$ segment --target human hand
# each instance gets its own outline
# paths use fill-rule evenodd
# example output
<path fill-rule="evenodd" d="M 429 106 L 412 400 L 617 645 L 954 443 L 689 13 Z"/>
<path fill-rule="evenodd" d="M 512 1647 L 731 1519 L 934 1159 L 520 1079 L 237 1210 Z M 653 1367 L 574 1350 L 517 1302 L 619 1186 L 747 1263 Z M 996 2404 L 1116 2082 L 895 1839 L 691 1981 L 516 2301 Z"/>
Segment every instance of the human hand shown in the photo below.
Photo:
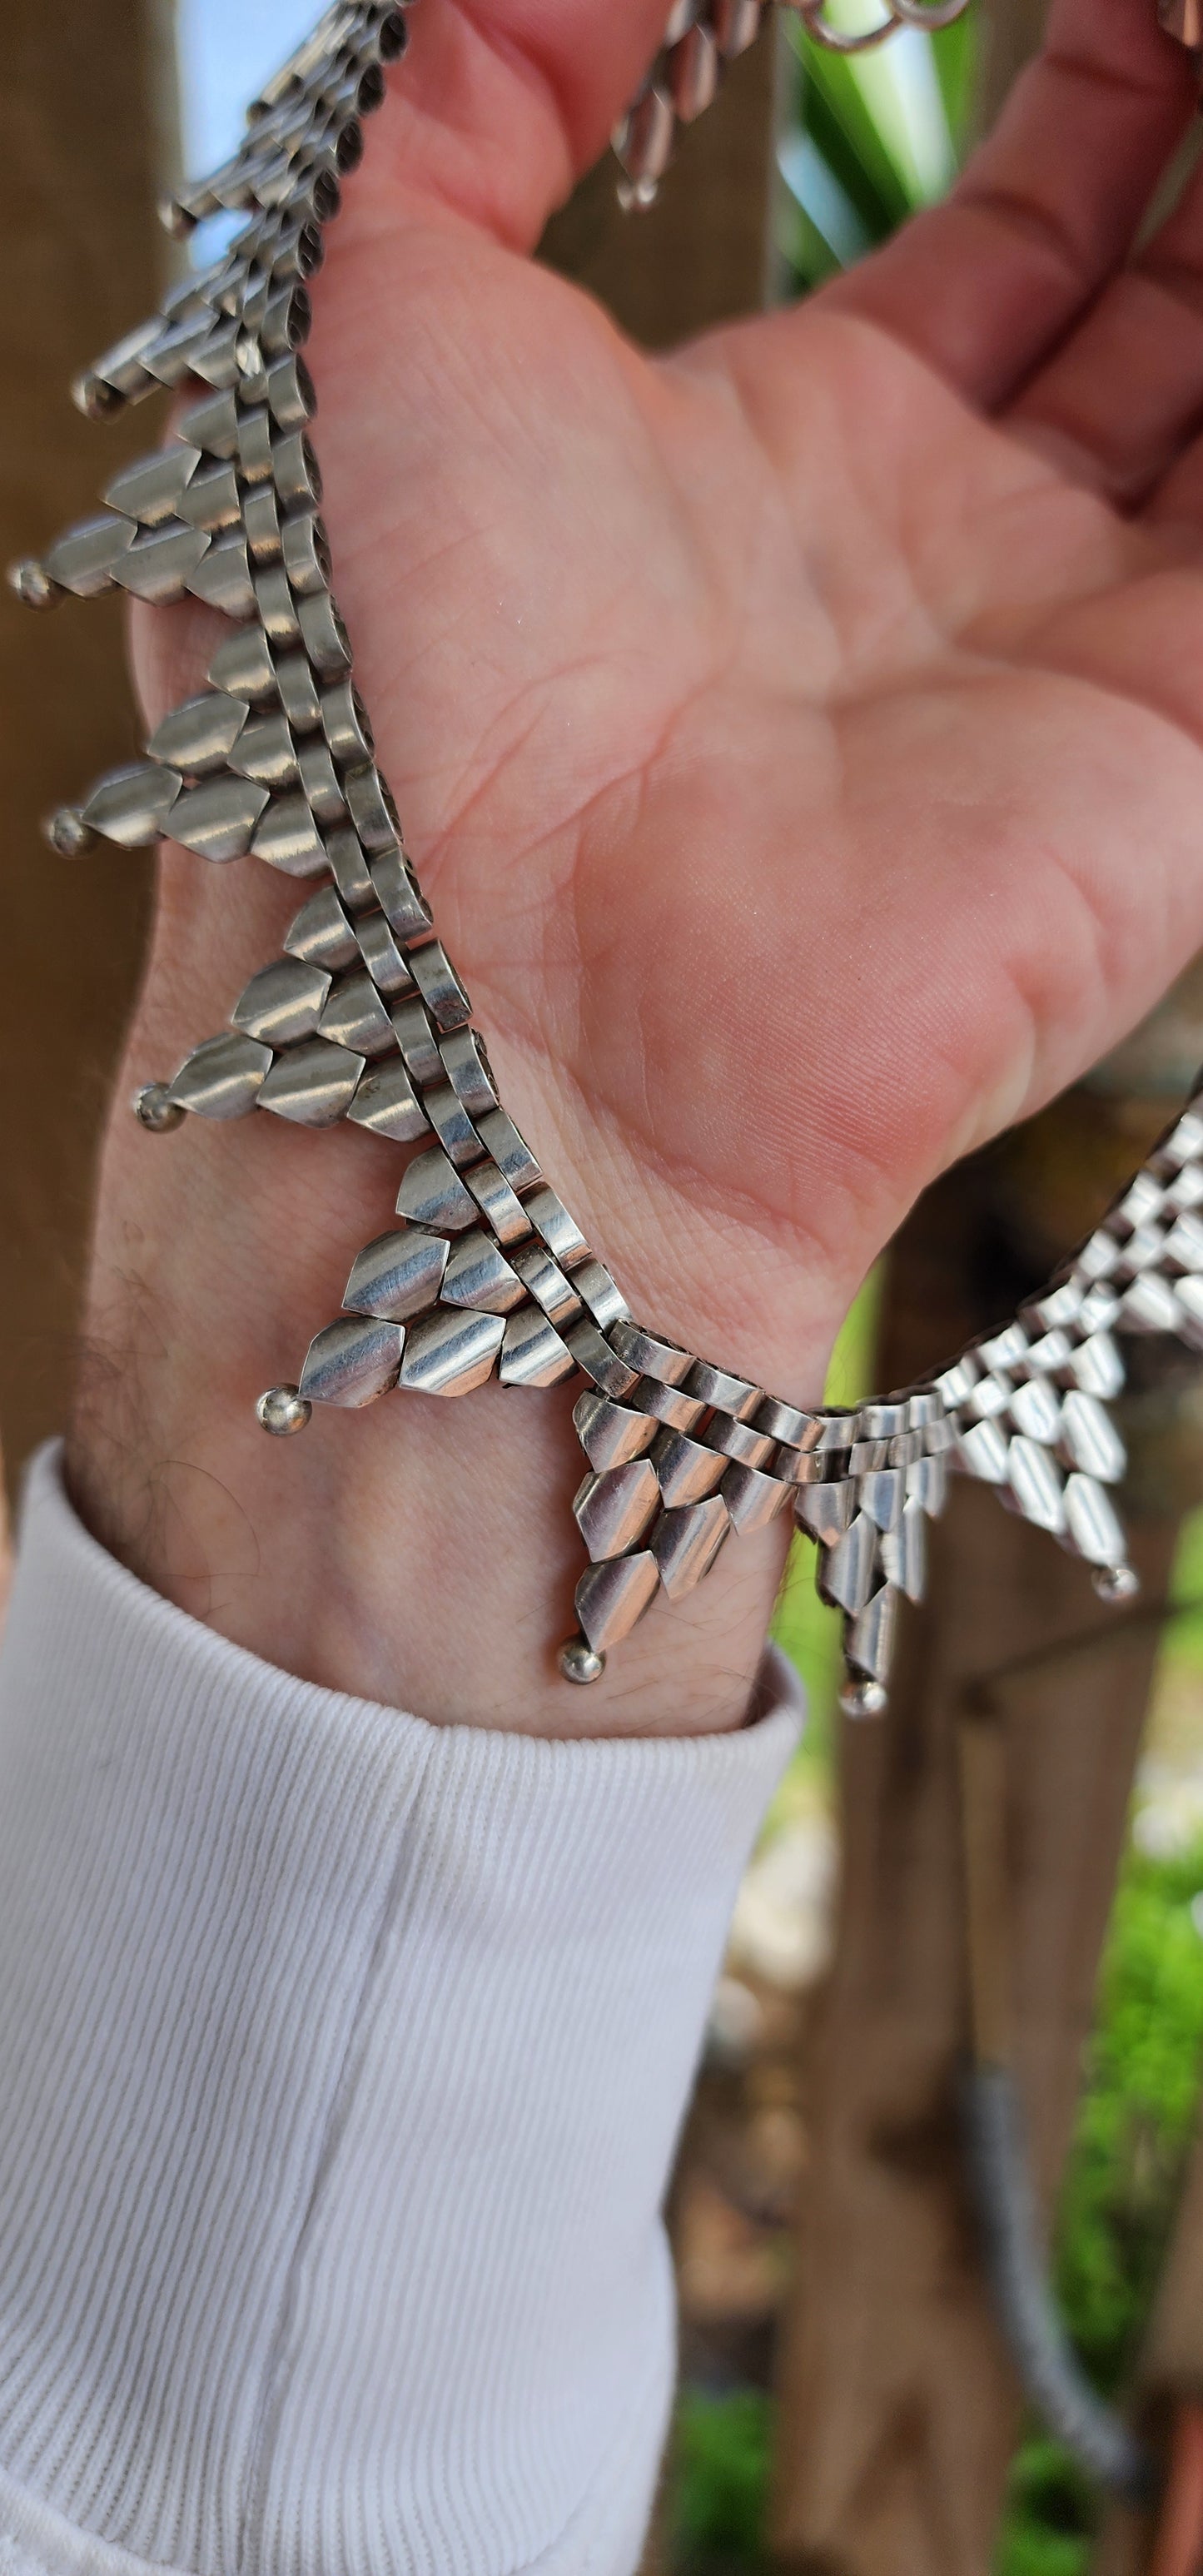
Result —
<path fill-rule="evenodd" d="M 814 1397 L 833 1332 L 862 1274 L 923 1184 L 958 1154 L 1069 1081 L 1138 1017 L 1203 935 L 1198 829 L 1202 464 L 1190 439 L 1203 387 L 1203 328 L 1190 297 L 1203 239 L 1200 190 L 1128 269 L 1137 223 L 1191 112 L 1190 70 L 1142 0 L 1059 0 L 1047 52 L 952 202 L 824 296 L 655 362 L 639 357 L 585 298 L 526 257 L 551 206 L 594 153 L 655 43 L 663 6 L 604 12 L 593 0 L 427 0 L 315 289 L 314 372 L 336 583 L 408 841 L 515 1116 L 642 1319 L 785 1396 Z M 75 1477 L 105 1534 L 177 1599 L 296 1668 L 446 1714 L 516 1714 L 572 1557 L 562 1397 L 393 1405 L 319 1426 L 283 1455 L 243 1427 L 257 1386 L 295 1366 L 312 1329 L 334 1312 L 353 1250 L 389 1222 L 392 1165 L 371 1138 L 282 1134 L 272 1120 L 150 1151 L 123 1118 L 110 1136 Z M 130 1070 L 168 1072 L 278 945 L 290 895 L 262 871 L 212 874 L 171 855 Z M 646 1724 L 667 1681 L 666 1648 L 693 1661 L 694 1723 L 729 1723 L 742 1704 L 780 1555 L 773 1533 L 732 1550 L 691 1603 L 641 1629 L 589 1708 L 590 1725 Z M 195 681 L 196 625 L 175 611 L 140 626 L 143 690 L 155 715 Z M 472 1570 L 458 1619 L 440 1589 L 456 1558 Z M 421 1648 L 422 1611 L 439 1595 L 441 1640 Z M 563 1694 L 550 1682 L 531 1722 L 554 1725 Z"/>

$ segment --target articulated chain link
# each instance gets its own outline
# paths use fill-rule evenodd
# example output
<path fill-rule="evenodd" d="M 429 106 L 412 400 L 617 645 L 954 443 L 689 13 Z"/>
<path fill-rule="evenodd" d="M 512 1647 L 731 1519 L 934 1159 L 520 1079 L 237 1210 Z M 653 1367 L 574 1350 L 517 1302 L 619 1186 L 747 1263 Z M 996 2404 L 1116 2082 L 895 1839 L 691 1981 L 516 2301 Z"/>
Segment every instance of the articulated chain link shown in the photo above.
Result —
<path fill-rule="evenodd" d="M 661 46 L 637 96 L 611 138 L 624 175 L 618 192 L 624 207 L 646 209 L 653 204 L 674 149 L 678 125 L 692 123 L 715 100 L 726 66 L 754 44 L 773 0 L 675 0 Z M 826 0 L 783 0 L 802 20 L 810 36 L 829 50 L 849 54 L 876 47 L 906 25 L 931 32 L 951 24 L 969 6 L 969 0 L 883 0 L 879 14 L 867 29 L 852 32 L 841 28 L 827 13 Z M 1172 0 L 1172 5 L 1203 7 L 1203 0 Z"/>
<path fill-rule="evenodd" d="M 340 1315 L 315 1334 L 298 1380 L 261 1397 L 258 1418 L 275 1435 L 303 1429 L 316 1403 L 355 1408 L 394 1391 L 461 1397 L 492 1378 L 521 1389 L 584 1381 L 572 1416 L 589 1467 L 572 1505 L 589 1561 L 575 1589 L 580 1633 L 559 1651 L 565 1678 L 588 1683 L 661 1592 L 674 1602 L 693 1590 L 730 1539 L 788 1512 L 816 1542 L 819 1593 L 843 1613 L 850 1715 L 882 1708 L 898 1603 L 923 1593 L 927 1522 L 943 1508 L 950 1465 L 994 1485 L 1003 1501 L 1089 1563 L 1102 1596 L 1122 1601 L 1136 1588 L 1109 1489 L 1124 1473 L 1124 1449 L 1106 1408 L 1125 1379 L 1117 1333 L 1165 1332 L 1203 1350 L 1203 1109 L 1188 1108 L 1055 1286 L 928 1384 L 854 1408 L 797 1409 L 641 1327 L 504 1108 L 462 986 L 415 879 L 351 673 L 351 648 L 331 591 L 318 464 L 309 437 L 316 397 L 303 360 L 312 276 L 390 62 L 405 50 L 406 10 L 368 0 L 339 0 L 250 111 L 246 140 L 226 168 L 171 200 L 165 220 L 180 235 L 221 209 L 245 213 L 246 225 L 218 261 L 171 290 L 158 315 L 101 357 L 74 389 L 81 408 L 102 419 L 164 387 L 201 383 L 167 445 L 114 477 L 101 512 L 13 571 L 14 587 L 33 606 L 119 587 L 149 602 L 202 598 L 231 621 L 201 691 L 162 720 L 139 763 L 112 772 L 47 826 L 56 850 L 79 856 L 100 837 L 130 848 L 169 839 L 218 864 L 250 855 L 307 886 L 279 957 L 251 977 L 222 1031 L 197 1045 L 171 1081 L 146 1084 L 134 1106 L 150 1132 L 264 1111 L 315 1129 L 346 1119 L 411 1154 L 400 1177 L 395 1224 L 355 1256 Z M 744 41 L 760 0 L 675 10 L 661 64 Z M 896 19 L 933 19 L 915 0 L 893 0 Z"/>

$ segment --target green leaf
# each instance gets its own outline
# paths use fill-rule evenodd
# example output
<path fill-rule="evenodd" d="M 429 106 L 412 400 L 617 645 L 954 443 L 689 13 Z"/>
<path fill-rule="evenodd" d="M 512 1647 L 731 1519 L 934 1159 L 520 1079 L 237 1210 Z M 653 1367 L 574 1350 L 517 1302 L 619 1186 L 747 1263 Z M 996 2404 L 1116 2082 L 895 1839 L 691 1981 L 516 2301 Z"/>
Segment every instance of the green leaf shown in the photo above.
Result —
<path fill-rule="evenodd" d="M 676 2538 L 683 2566 L 721 2553 L 750 2576 L 762 2567 L 762 2529 L 770 2463 L 773 2411 L 768 2395 L 750 2388 L 715 2397 L 687 2388 L 680 2397 L 676 2431 Z"/>
<path fill-rule="evenodd" d="M 797 21 L 788 20 L 788 34 L 804 66 L 801 117 L 874 236 L 879 239 L 905 219 L 913 203 L 896 164 L 866 104 L 851 58 L 831 54 L 804 34 Z"/>
<path fill-rule="evenodd" d="M 970 133 L 976 79 L 979 39 L 979 24 L 976 12 L 970 11 L 947 27 L 934 33 L 931 40 L 933 62 L 943 101 L 954 151 L 958 162 L 963 158 Z"/>

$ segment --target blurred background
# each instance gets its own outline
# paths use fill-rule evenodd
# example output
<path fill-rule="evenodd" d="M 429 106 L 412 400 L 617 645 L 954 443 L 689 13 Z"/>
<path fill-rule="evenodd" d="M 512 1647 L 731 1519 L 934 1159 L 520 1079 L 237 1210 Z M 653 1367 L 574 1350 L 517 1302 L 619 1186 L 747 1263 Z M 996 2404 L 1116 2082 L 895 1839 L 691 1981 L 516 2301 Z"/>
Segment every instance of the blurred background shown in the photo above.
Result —
<path fill-rule="evenodd" d="M 910 1622 L 889 1721 L 842 1730 L 837 1716 L 838 1620 L 817 1603 L 800 1543 L 777 1625 L 810 1690 L 811 1724 L 743 1887 L 671 2198 L 682 2324 L 679 2416 L 646 2576 L 747 2576 L 775 2566 L 829 2576 L 1127 2576 L 1153 2566 L 1155 2517 L 1111 2501 L 1030 2411 L 996 2320 L 966 2175 L 958 2101 L 969 2036 L 963 1781 L 967 1760 L 988 1760 L 1008 1985 L 1035 2198 L 1062 2320 L 1096 2390 L 1121 2402 L 1162 2459 L 1203 2397 L 1203 2155 L 1195 2144 L 1203 2012 L 1203 1389 L 1184 1354 L 1154 1339 L 1137 1344 L 1123 1419 L 1142 1606 L 1118 1621 L 1100 1614 L 1079 1568 L 973 1488 L 939 1532 L 931 1600 Z M 148 426 L 98 433 L 64 399 L 73 370 L 149 307 L 175 254 L 150 220 L 154 196 L 178 172 L 217 163 L 235 140 L 242 103 L 312 21 L 315 0 L 109 0 L 6 0 L 5 144 L 16 173 L 0 287 L 8 379 L 0 506 L 9 556 L 84 512 L 115 447 L 143 448 Z M 1041 36 L 1044 0 L 979 0 L 963 20 L 935 37 L 910 28 L 877 53 L 833 56 L 784 14 L 733 69 L 717 107 L 688 133 L 654 211 L 622 219 L 608 163 L 551 225 L 541 254 L 597 293 L 651 347 L 765 302 L 808 294 L 944 191 Z M 45 631 L 6 611 L 0 635 L 7 839 L 1 854 L 9 972 L 0 1057 L 9 1110 L 0 1178 L 0 1425 L 9 1475 L 64 1415 L 97 1126 L 144 935 L 149 884 L 140 858 L 106 852 L 73 874 L 43 851 L 38 815 L 137 744 L 104 604 Z M 832 1372 L 836 1401 L 914 1378 L 1037 1286 L 1141 1158 L 1203 1059 L 1203 972 L 1194 970 L 1119 1054 L 1038 1119 L 947 1177 L 918 1208 L 848 1322 Z M 830 0 L 847 32 L 873 21 L 876 0 Z M 1190 2576 L 1199 2556 L 1156 2562 L 1156 2576 Z"/>

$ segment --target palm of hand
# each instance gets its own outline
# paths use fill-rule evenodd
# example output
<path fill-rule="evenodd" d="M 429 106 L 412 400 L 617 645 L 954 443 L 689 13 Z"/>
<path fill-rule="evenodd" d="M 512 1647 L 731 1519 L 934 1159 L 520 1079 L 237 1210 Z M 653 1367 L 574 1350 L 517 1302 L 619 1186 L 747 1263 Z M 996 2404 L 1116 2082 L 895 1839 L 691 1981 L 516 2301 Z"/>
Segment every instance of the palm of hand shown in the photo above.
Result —
<path fill-rule="evenodd" d="M 336 573 L 382 753 L 439 926 L 468 983 L 509 1103 L 640 1315 L 789 1393 L 919 1187 L 957 1154 L 1073 1077 L 1145 1009 L 1203 936 L 1203 872 L 1194 865 L 1203 701 L 1183 643 L 1203 605 L 1198 539 L 1181 508 L 1124 518 L 955 389 L 907 336 L 904 269 L 895 312 L 890 274 L 651 364 L 575 291 L 445 210 L 407 197 L 369 162 L 334 241 L 313 350 Z M 388 1220 L 365 1183 L 362 1238 Z"/>

